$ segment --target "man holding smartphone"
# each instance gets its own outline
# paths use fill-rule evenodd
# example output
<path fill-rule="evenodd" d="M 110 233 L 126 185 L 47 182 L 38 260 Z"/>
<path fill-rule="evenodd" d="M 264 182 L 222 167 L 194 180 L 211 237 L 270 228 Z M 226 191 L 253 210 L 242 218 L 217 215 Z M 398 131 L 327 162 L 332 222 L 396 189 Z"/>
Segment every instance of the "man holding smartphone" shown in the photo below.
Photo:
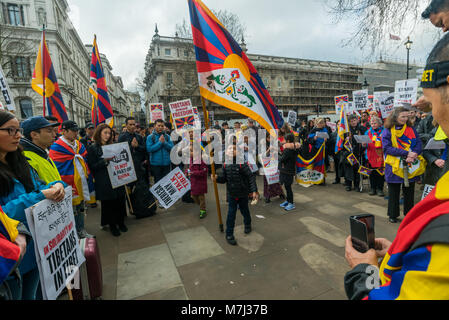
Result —
<path fill-rule="evenodd" d="M 354 249 L 351 237 L 347 237 L 345 257 L 352 270 L 345 275 L 345 288 L 348 298 L 352 300 L 364 299 L 369 300 L 449 300 L 449 173 L 446 173 L 439 181 L 433 191 L 410 211 L 402 222 L 395 239 L 392 243 L 385 239 L 375 239 L 375 248 L 362 253 Z M 449 134 L 449 34 L 446 34 L 437 44 L 429 56 L 421 84 L 423 88 L 425 100 L 429 101 L 432 106 L 433 116 L 446 136 Z"/>

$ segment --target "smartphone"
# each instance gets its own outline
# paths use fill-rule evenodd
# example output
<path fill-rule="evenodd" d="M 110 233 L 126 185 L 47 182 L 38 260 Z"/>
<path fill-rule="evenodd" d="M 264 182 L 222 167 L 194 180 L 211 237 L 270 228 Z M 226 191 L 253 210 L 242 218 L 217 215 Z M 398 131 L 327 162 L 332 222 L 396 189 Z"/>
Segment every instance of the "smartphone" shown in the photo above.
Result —
<path fill-rule="evenodd" d="M 360 252 L 363 253 L 367 252 L 370 249 L 375 249 L 375 239 L 374 222 L 375 220 L 373 215 L 365 214 L 360 215 L 350 216 L 350 223 L 352 242 L 355 249 Z"/>

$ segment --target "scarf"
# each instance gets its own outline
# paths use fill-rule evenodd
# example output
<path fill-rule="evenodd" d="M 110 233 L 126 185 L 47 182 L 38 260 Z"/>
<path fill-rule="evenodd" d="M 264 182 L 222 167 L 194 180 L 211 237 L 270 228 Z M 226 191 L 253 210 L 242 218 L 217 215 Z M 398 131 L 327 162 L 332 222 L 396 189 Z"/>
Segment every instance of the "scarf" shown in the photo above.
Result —
<path fill-rule="evenodd" d="M 383 129 L 382 127 L 375 130 L 372 128 L 369 129 L 367 133 L 373 143 L 368 145 L 366 152 L 366 157 L 373 168 L 380 168 L 384 166 L 384 160 L 382 146 L 382 135 Z"/>
<path fill-rule="evenodd" d="M 83 200 L 91 204 L 95 201 L 94 187 L 93 178 L 87 166 L 87 151 L 83 144 L 76 141 L 75 147 L 70 145 L 60 138 L 52 145 L 49 155 L 57 167 L 63 181 L 72 186 L 73 192 L 72 204 L 75 206 L 80 204 Z"/>
<path fill-rule="evenodd" d="M 391 128 L 391 140 L 393 148 L 401 149 L 407 151 L 411 151 L 414 145 L 416 145 L 417 138 L 414 131 L 411 127 L 404 125 L 402 129 L 398 130 L 395 127 Z M 409 179 L 420 176 L 425 173 L 427 162 L 422 156 L 418 156 L 418 158 L 416 162 L 412 164 L 408 164 Z M 404 167 L 401 157 L 396 157 L 388 154 L 384 162 L 392 167 L 392 171 L 394 175 L 404 178 Z"/>

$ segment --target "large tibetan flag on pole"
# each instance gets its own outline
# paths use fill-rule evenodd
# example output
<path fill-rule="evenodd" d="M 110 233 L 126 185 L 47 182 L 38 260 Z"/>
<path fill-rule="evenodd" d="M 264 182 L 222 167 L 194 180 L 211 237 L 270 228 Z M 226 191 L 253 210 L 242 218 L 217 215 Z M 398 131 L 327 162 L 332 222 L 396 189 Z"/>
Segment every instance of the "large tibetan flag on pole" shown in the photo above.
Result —
<path fill-rule="evenodd" d="M 284 122 L 259 75 L 247 56 L 223 25 L 207 7 L 199 0 L 188 0 L 190 12 L 193 39 L 196 55 L 200 92 L 202 96 L 206 99 L 249 117 L 256 121 L 267 130 L 280 129 Z"/>
<path fill-rule="evenodd" d="M 91 64 L 90 79 L 90 83 L 89 92 L 93 95 L 92 110 L 92 123 L 96 126 L 102 123 L 106 123 L 111 126 L 113 125 L 113 110 L 111 106 L 105 77 L 97 44 L 95 35 L 94 39 L 92 57 Z"/>
<path fill-rule="evenodd" d="M 337 129 L 338 131 L 336 144 L 335 149 L 335 153 L 337 153 L 343 149 L 345 143 L 345 139 L 344 135 L 349 132 L 348 122 L 346 113 L 345 106 L 341 106 L 340 114 L 340 118 L 339 125 Z"/>
<path fill-rule="evenodd" d="M 33 74 L 31 85 L 34 90 L 43 97 L 43 116 L 48 116 L 46 115 L 57 117 L 59 124 L 69 119 L 68 118 L 66 110 L 56 76 L 45 38 L 45 30 L 43 30 L 41 42 L 38 53 L 35 68 Z"/>

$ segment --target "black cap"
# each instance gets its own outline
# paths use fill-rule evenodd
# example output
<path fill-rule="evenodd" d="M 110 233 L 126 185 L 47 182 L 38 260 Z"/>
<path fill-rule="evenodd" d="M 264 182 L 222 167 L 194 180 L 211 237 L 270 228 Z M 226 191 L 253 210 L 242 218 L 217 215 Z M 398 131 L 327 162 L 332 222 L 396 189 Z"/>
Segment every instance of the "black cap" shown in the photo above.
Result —
<path fill-rule="evenodd" d="M 91 122 L 90 122 L 86 124 L 86 129 L 88 129 L 95 128 L 94 124 Z"/>
<path fill-rule="evenodd" d="M 61 128 L 62 130 L 66 130 L 79 131 L 79 129 L 78 124 L 74 121 L 68 120 L 63 122 Z"/>

